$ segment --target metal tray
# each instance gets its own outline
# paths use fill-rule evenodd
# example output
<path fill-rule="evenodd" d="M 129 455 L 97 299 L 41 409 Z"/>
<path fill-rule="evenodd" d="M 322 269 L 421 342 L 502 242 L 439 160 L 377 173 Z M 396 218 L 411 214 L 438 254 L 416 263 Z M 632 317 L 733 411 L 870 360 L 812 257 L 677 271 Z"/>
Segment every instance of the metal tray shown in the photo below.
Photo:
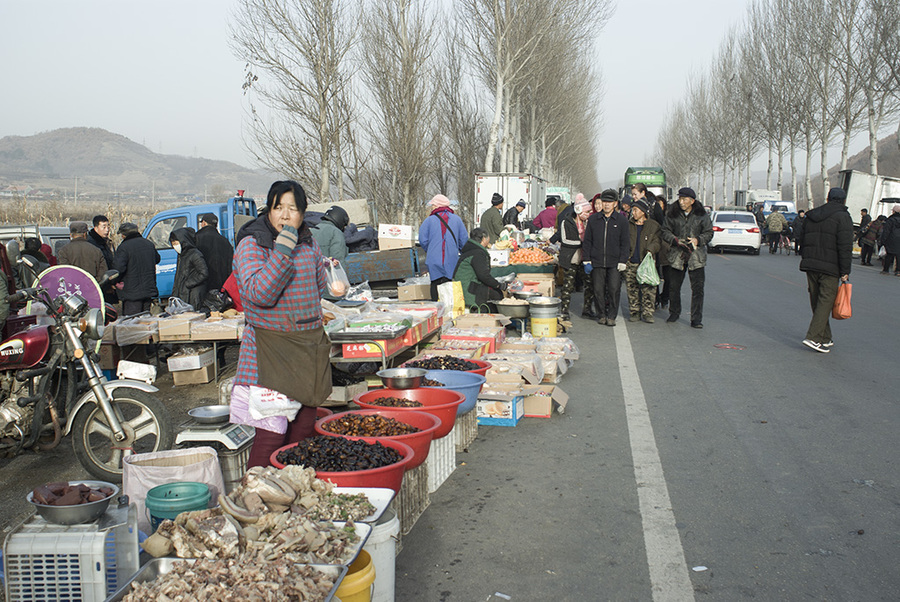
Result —
<path fill-rule="evenodd" d="M 409 326 L 404 326 L 398 329 L 394 330 L 356 332 L 349 332 L 345 330 L 341 330 L 327 333 L 330 339 L 334 342 L 350 342 L 395 339 L 401 337 L 409 328 Z"/>
<path fill-rule="evenodd" d="M 165 557 L 153 559 L 146 564 L 121 588 L 110 597 L 105 602 L 121 602 L 127 594 L 132 591 L 132 583 L 141 583 L 151 581 L 170 572 L 177 563 L 193 563 L 195 559 L 186 559 Z M 309 566 L 322 572 L 334 579 L 334 586 L 325 599 L 326 602 L 333 600 L 336 592 L 348 570 L 348 566 L 336 565 L 330 565 L 310 564 Z"/>
<path fill-rule="evenodd" d="M 202 406 L 194 408 L 188 411 L 189 416 L 195 419 L 198 423 L 205 424 L 213 424 L 224 423 L 228 421 L 230 414 L 230 405 L 211 405 L 209 406 Z"/>
<path fill-rule="evenodd" d="M 378 521 L 389 506 L 396 493 L 393 489 L 387 488 L 351 487 L 345 487 L 335 486 L 332 493 L 340 494 L 340 493 L 353 495 L 361 493 L 366 495 L 370 503 L 374 505 L 376 509 L 373 513 L 366 517 L 362 518 L 359 522 L 368 523 L 373 523 Z"/>

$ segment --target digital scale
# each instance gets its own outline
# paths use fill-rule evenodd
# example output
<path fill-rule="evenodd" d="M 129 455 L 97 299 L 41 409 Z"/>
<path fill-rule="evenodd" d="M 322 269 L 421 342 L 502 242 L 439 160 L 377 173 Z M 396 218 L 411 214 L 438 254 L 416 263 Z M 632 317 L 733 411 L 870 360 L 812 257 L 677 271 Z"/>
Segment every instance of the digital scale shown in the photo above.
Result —
<path fill-rule="evenodd" d="M 216 424 L 201 423 L 194 419 L 190 419 L 179 427 L 179 433 L 176 438 L 176 444 L 183 448 L 208 445 L 216 449 L 223 476 L 226 493 L 230 493 L 240 482 L 246 471 L 252 445 L 255 435 L 255 430 L 252 426 L 224 422 Z"/>

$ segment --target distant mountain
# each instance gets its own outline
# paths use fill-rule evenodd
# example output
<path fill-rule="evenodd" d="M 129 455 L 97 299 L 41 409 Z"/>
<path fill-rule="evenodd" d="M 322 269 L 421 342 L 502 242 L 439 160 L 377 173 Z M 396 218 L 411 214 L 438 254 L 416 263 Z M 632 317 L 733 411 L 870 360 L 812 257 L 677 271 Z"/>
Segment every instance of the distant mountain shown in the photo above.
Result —
<path fill-rule="evenodd" d="M 230 162 L 155 153 L 123 136 L 98 128 L 64 128 L 29 136 L 8 136 L 0 139 L 0 183 L 3 187 L 14 185 L 21 189 L 26 186 L 48 189 L 60 188 L 71 190 L 77 177 L 79 193 L 106 192 L 114 188 L 119 191 L 148 192 L 154 187 L 158 195 L 199 193 L 215 188 L 231 192 L 244 189 L 258 195 L 266 192 L 274 176 L 263 170 L 253 170 Z"/>

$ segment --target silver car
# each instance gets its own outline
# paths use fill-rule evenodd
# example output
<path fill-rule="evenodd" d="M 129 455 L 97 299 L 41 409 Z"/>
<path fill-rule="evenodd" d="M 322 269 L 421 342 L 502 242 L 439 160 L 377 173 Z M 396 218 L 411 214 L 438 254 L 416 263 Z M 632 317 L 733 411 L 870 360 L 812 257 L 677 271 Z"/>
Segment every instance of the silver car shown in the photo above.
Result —
<path fill-rule="evenodd" d="M 710 252 L 721 252 L 726 249 L 733 250 L 744 250 L 755 255 L 759 255 L 762 236 L 754 215 L 747 211 L 718 211 L 712 213 L 713 237 L 708 246 Z"/>

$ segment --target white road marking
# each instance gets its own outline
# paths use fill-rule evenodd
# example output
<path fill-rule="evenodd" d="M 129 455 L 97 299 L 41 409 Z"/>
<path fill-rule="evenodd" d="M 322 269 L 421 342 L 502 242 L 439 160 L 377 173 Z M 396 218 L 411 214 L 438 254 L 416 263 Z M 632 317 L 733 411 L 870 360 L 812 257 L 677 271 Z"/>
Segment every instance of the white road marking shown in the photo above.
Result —
<path fill-rule="evenodd" d="M 675 520 L 644 394 L 639 378 L 629 337 L 624 323 L 614 329 L 617 353 L 636 482 L 653 598 L 654 602 L 678 602 L 694 600 L 694 593 Z"/>

